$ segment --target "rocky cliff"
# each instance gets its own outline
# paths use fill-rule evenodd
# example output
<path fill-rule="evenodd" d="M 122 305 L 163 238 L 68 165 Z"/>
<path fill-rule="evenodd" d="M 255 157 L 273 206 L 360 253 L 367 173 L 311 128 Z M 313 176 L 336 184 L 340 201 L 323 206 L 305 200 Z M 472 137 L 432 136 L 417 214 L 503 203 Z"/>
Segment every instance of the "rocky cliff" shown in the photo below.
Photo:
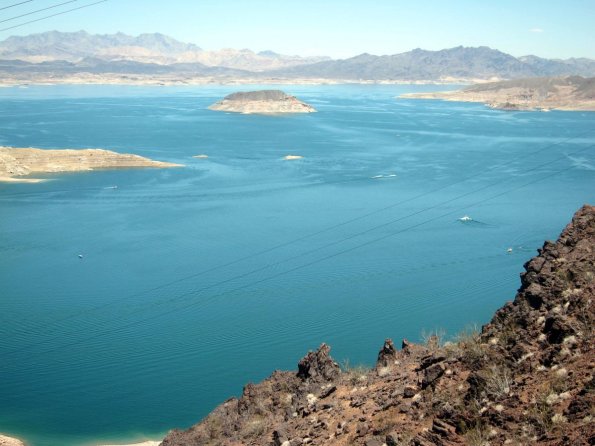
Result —
<path fill-rule="evenodd" d="M 240 398 L 229 399 L 198 424 L 185 431 L 174 430 L 162 441 L 162 446 L 215 445 L 267 445 L 286 446 L 309 445 L 425 446 L 486 445 L 595 445 L 595 357 L 594 353 L 595 291 L 595 206 L 583 206 L 555 242 L 546 242 L 537 256 L 525 264 L 521 287 L 514 301 L 506 304 L 480 332 L 471 330 L 460 335 L 455 342 L 442 343 L 435 335 L 424 345 L 415 345 L 404 340 L 399 351 L 388 338 L 379 352 L 376 366 L 369 370 L 341 370 L 329 354 L 330 348 L 323 343 L 317 351 L 309 352 L 299 363 L 297 372 L 277 371 L 261 383 L 246 385 Z"/>

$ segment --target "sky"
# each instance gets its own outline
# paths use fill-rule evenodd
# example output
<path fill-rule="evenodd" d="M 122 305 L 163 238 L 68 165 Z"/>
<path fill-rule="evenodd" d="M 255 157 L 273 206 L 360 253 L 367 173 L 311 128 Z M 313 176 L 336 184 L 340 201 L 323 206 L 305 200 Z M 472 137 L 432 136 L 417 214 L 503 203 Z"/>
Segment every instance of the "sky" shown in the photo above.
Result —
<path fill-rule="evenodd" d="M 102 34 L 121 32 L 133 35 L 144 33 L 159 32 L 209 50 L 225 48 L 248 48 L 255 51 L 271 50 L 281 53 L 307 56 L 318 55 L 345 58 L 366 52 L 379 55 L 400 53 L 417 48 L 436 50 L 458 46 L 488 46 L 516 56 L 532 54 L 545 58 L 595 57 L 595 0 L 316 0 L 108 0 L 102 3 L 0 32 L 0 41 L 12 35 L 25 35 L 53 30 L 64 31 L 85 31 Z M 10 7 L 25 0 L 0 0 L 0 29 L 6 28 L 91 3 L 98 0 L 73 0 L 62 6 L 19 18 L 12 17 L 69 1 L 65 0 L 30 0 L 18 6 Z"/>

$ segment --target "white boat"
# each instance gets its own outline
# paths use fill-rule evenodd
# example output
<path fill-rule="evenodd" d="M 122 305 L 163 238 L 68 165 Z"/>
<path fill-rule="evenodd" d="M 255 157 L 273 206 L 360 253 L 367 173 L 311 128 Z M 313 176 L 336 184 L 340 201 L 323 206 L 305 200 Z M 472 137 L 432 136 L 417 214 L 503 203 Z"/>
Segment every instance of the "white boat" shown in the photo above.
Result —
<path fill-rule="evenodd" d="M 470 216 L 466 215 L 465 215 L 462 217 L 458 219 L 463 222 L 468 222 L 473 220 Z"/>

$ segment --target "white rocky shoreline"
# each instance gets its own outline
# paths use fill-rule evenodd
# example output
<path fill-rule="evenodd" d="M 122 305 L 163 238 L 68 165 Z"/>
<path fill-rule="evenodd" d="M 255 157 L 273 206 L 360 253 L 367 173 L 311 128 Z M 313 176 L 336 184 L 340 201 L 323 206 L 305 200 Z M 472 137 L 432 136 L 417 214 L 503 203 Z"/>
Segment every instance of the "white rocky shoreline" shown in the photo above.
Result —
<path fill-rule="evenodd" d="M 163 168 L 180 167 L 180 164 L 152 160 L 138 155 L 130 154 L 124 154 L 102 149 L 57 149 L 17 148 L 0 146 L 0 182 L 14 182 L 35 183 L 43 181 L 43 179 L 29 177 L 33 174 L 40 173 L 76 172 L 103 169 L 138 168 Z"/>

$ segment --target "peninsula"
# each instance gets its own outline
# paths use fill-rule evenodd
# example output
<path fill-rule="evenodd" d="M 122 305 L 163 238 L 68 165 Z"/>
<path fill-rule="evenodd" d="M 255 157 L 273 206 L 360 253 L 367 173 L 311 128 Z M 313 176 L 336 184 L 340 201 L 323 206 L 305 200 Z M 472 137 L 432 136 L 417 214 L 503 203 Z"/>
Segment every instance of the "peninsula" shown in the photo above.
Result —
<path fill-rule="evenodd" d="M 458 91 L 448 92 L 420 93 L 412 93 L 401 95 L 400 98 L 433 99 L 467 102 L 481 102 L 492 108 L 506 110 L 541 110 L 546 111 L 554 109 L 572 111 L 570 110 L 595 111 L 595 77 L 585 78 L 578 76 L 566 76 L 568 77 L 540 78 L 531 78 L 488 83 L 473 85 Z"/>
<path fill-rule="evenodd" d="M 36 178 L 22 177 L 37 173 L 49 173 L 87 171 L 102 169 L 133 168 L 142 168 L 146 167 L 159 168 L 180 167 L 181 165 L 153 160 L 133 154 L 123 154 L 101 149 L 90 149 L 74 150 L 70 149 L 56 150 L 51 150 L 31 148 L 22 148 L 0 147 L 0 182 L 39 182 L 44 180 Z"/>
<path fill-rule="evenodd" d="M 308 113 L 317 112 L 314 108 L 298 99 L 279 90 L 259 90 L 261 91 L 239 92 L 228 95 L 222 100 L 210 106 L 209 109 L 217 111 L 233 112 L 247 114 L 275 114 L 298 113 Z"/>

